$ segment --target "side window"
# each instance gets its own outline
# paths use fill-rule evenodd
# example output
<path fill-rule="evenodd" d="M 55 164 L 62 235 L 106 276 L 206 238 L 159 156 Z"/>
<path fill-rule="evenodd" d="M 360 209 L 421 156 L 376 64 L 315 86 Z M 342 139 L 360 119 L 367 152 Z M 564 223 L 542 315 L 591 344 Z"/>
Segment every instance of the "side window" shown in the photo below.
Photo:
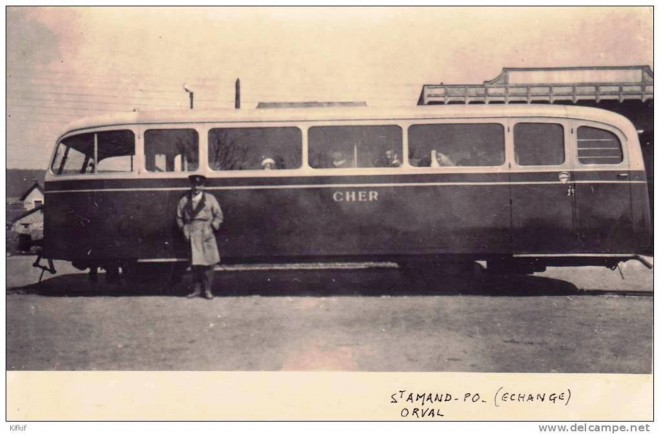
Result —
<path fill-rule="evenodd" d="M 409 144 L 409 161 L 412 166 L 421 167 L 462 166 L 499 166 L 505 162 L 505 142 L 504 127 L 500 124 L 425 124 L 423 125 L 412 125 L 408 130 Z"/>
<path fill-rule="evenodd" d="M 187 172 L 197 170 L 199 163 L 199 142 L 197 130 L 191 129 L 150 129 L 145 132 L 144 137 L 145 167 L 147 171 L 154 172 Z"/>
<path fill-rule="evenodd" d="M 302 131 L 295 127 L 266 127 L 264 128 L 217 128 L 209 130 L 209 165 L 212 170 L 276 170 L 301 168 L 302 159 Z"/>
<path fill-rule="evenodd" d="M 54 173 L 60 175 L 68 174 L 132 172 L 134 168 L 135 146 L 135 134 L 129 130 L 118 130 L 116 131 L 107 131 L 79 134 L 65 138 L 59 143 L 51 167 Z"/>
<path fill-rule="evenodd" d="M 606 130 L 590 127 L 582 126 L 577 129 L 578 159 L 581 164 L 617 164 L 623 161 L 623 155 L 621 143 L 616 135 Z"/>
<path fill-rule="evenodd" d="M 514 140 L 515 160 L 518 165 L 559 165 L 563 164 L 565 160 L 564 137 L 564 130 L 563 126 L 559 124 L 543 123 L 517 123 L 514 128 Z"/>
<path fill-rule="evenodd" d="M 309 165 L 314 168 L 362 168 L 385 167 L 397 167 L 401 165 L 402 142 L 402 129 L 398 126 L 386 125 L 384 126 L 333 126 L 313 127 L 309 129 Z"/>

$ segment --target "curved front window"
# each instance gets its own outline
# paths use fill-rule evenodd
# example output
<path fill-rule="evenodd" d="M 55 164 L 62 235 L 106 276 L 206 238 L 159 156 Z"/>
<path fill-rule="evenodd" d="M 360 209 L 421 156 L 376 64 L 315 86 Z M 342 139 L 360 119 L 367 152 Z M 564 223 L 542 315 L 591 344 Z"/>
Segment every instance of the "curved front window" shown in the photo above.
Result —
<path fill-rule="evenodd" d="M 68 136 L 59 142 L 51 166 L 52 172 L 57 175 L 118 173 L 132 172 L 134 168 L 135 156 L 135 134 L 129 130 L 115 130 L 80 134 Z"/>

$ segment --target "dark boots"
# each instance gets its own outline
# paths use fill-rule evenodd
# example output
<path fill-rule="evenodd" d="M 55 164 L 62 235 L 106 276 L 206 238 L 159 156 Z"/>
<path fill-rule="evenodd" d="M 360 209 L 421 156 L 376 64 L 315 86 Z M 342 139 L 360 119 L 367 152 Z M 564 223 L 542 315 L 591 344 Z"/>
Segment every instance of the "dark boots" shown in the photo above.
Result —
<path fill-rule="evenodd" d="M 214 270 L 214 266 L 192 266 L 192 272 L 194 291 L 188 295 L 188 298 L 193 298 L 201 295 L 203 288 L 204 298 L 210 300 L 214 297 L 211 290 L 212 286 Z"/>
<path fill-rule="evenodd" d="M 201 293 L 200 286 L 199 284 L 195 283 L 193 292 L 187 295 L 187 298 L 194 298 L 200 296 Z"/>

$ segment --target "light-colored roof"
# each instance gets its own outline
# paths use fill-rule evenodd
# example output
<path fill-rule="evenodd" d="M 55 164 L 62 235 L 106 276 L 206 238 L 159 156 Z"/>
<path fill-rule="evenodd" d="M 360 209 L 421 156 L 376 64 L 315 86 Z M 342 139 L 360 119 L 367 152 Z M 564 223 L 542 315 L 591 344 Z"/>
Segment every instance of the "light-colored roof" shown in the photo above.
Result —
<path fill-rule="evenodd" d="M 545 117 L 565 117 L 607 122 L 615 125 L 630 124 L 626 118 L 615 113 L 595 108 L 575 106 L 522 104 L 518 105 L 435 105 L 400 108 L 343 107 L 280 109 L 275 110 L 235 109 L 208 111 L 188 110 L 166 111 L 132 112 L 113 114 L 81 119 L 68 125 L 65 131 L 70 132 L 87 128 L 143 124 L 231 123 L 290 122 L 331 121 L 364 121 L 420 119 L 490 117 L 515 117 L 522 116 Z"/>

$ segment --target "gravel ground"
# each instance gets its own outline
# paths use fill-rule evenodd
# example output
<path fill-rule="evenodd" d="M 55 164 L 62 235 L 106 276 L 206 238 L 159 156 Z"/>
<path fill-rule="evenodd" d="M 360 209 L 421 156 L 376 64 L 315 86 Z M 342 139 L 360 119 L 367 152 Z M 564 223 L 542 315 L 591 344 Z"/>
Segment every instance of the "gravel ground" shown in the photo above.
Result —
<path fill-rule="evenodd" d="M 7 258 L 7 368 L 11 370 L 281 370 L 523 372 L 583 372 L 650 373 L 652 368 L 652 332 L 653 318 L 652 273 L 636 263 L 624 264 L 620 272 L 599 268 L 552 269 L 534 276 L 476 278 L 469 276 L 450 276 L 427 270 L 409 273 L 393 268 L 359 270 L 290 270 L 228 271 L 216 273 L 215 300 L 185 299 L 188 281 L 174 288 L 111 286 L 102 282 L 93 286 L 85 275 L 58 263 L 58 274 L 35 286 L 40 271 L 29 269 L 32 257 Z"/>

